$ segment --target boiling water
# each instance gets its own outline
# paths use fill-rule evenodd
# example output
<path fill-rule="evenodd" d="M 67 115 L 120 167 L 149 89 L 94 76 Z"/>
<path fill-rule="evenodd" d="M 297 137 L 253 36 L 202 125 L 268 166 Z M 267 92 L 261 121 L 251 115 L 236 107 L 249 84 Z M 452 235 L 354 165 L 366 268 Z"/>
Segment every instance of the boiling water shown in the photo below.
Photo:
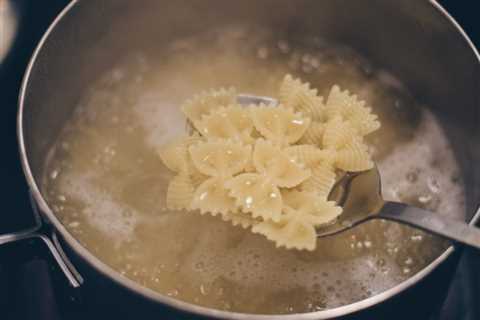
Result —
<path fill-rule="evenodd" d="M 292 73 L 310 82 L 325 95 L 333 83 L 356 92 L 372 106 L 382 120 L 382 129 L 370 139 L 384 181 L 384 194 L 387 199 L 403 201 L 451 215 L 461 215 L 464 209 L 462 184 L 452 151 L 435 117 L 416 103 L 399 81 L 385 71 L 374 68 L 361 56 L 347 48 L 332 46 L 319 39 L 309 39 L 303 43 L 293 43 L 259 34 L 254 39 L 242 29 L 210 35 L 194 40 L 173 42 L 167 54 L 158 57 L 136 52 L 93 84 L 62 133 L 47 162 L 43 190 L 57 216 L 80 242 L 103 261 L 125 276 L 160 293 L 193 303 L 218 309 L 254 313 L 288 313 L 316 311 L 348 304 L 379 293 L 410 277 L 428 264 L 444 250 L 447 244 L 422 232 L 389 222 L 373 221 L 338 236 L 320 239 L 315 252 L 301 252 L 278 249 L 264 238 L 210 217 L 183 212 L 164 211 L 166 186 L 171 176 L 155 153 L 158 147 L 185 131 L 184 119 L 178 109 L 182 101 L 204 89 L 234 85 L 241 92 L 263 95 L 273 95 L 285 73 Z"/>

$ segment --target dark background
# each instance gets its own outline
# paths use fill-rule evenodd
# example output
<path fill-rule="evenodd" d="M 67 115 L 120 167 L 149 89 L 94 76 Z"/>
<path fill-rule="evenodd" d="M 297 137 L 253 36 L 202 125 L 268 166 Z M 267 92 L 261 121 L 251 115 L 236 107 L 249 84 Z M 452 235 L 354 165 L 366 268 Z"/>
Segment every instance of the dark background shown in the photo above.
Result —
<path fill-rule="evenodd" d="M 18 8 L 19 16 L 21 22 L 17 37 L 12 49 L 4 62 L 0 64 L 0 104 L 2 112 L 0 128 L 2 128 L 0 151 L 1 149 L 2 189 L 2 208 L 0 224 L 0 234 L 23 229 L 31 226 L 33 222 L 26 184 L 22 172 L 18 155 L 16 137 L 17 96 L 23 74 L 33 50 L 39 39 L 54 17 L 68 1 L 64 0 L 12 0 Z M 453 319 L 472 320 L 480 319 L 479 307 L 480 301 L 480 283 L 479 278 L 473 279 L 469 276 L 464 274 L 460 268 L 447 303 L 444 306 L 442 314 L 438 319 L 447 320 Z M 445 0 L 440 2 L 458 21 L 476 44 L 480 47 L 480 27 L 477 8 L 479 1 L 471 0 Z M 7 277 L 10 284 L 10 291 L 22 286 L 21 278 L 8 276 L 2 270 L 0 260 L 0 287 L 2 283 L 2 277 Z M 0 288 L 0 319 L 4 319 L 2 314 L 5 307 L 18 308 L 19 304 L 3 303 L 7 288 Z M 473 257 L 462 259 L 460 266 L 464 267 L 470 259 L 478 259 L 474 253 L 466 252 Z M 467 291 L 465 286 L 474 286 L 476 280 L 476 287 L 469 290 L 474 293 L 473 297 L 462 295 Z M 20 319 L 19 313 L 12 312 L 12 319 Z M 400 0 L 384 0 L 388 1 L 402 1 Z M 0 37 L 2 31 L 0 24 Z"/>

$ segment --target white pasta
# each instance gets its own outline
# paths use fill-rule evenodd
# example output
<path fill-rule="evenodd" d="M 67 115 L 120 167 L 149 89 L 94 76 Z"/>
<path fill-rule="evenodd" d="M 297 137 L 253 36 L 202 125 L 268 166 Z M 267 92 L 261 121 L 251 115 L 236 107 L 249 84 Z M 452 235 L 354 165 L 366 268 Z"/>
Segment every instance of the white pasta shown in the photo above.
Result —
<path fill-rule="evenodd" d="M 158 154 L 160 158 L 167 168 L 174 172 L 181 173 L 179 172 L 188 173 L 195 173 L 196 171 L 191 161 L 190 157 L 188 153 L 188 149 L 190 146 L 202 141 L 202 138 L 198 135 L 192 135 L 179 138 L 158 150 Z"/>
<path fill-rule="evenodd" d="M 325 107 L 323 101 L 323 97 L 319 97 L 317 94 L 317 90 L 311 89 L 309 83 L 302 83 L 300 79 L 295 79 L 290 75 L 286 75 L 281 85 L 279 95 L 281 104 L 298 112 L 300 112 L 309 117 L 312 121 L 323 120 L 325 116 Z"/>
<path fill-rule="evenodd" d="M 188 119 L 193 123 L 200 120 L 202 116 L 207 115 L 212 111 L 217 109 L 223 106 L 227 106 L 235 103 L 237 94 L 234 88 L 225 89 L 223 88 L 219 90 L 212 90 L 208 92 L 202 92 L 186 102 L 184 104 L 181 109 Z"/>
<path fill-rule="evenodd" d="M 330 222 L 336 218 L 341 214 L 342 210 L 340 207 L 336 206 L 333 201 L 327 201 L 327 196 L 320 196 L 314 192 L 290 190 L 282 192 L 282 194 L 284 201 L 284 212 L 287 214 L 295 215 L 303 221 L 313 225 L 314 226 L 319 226 Z"/>
<path fill-rule="evenodd" d="M 312 174 L 310 178 L 303 182 L 300 186 L 301 190 L 305 191 L 309 191 L 314 193 L 318 196 L 328 197 L 329 194 L 336 181 L 336 175 L 332 167 L 328 165 L 319 165 L 311 169 Z"/>
<path fill-rule="evenodd" d="M 244 212 L 252 213 L 251 214 L 253 218 L 261 218 L 265 220 L 270 220 L 277 221 L 280 219 L 282 207 L 282 199 L 281 194 L 277 186 L 270 181 L 263 175 L 251 173 L 244 173 L 246 174 L 241 174 L 229 180 L 225 184 L 226 188 L 230 190 L 230 194 L 235 200 L 236 205 Z"/>
<path fill-rule="evenodd" d="M 309 169 L 303 168 L 301 164 L 291 161 L 291 157 L 283 150 L 267 141 L 260 139 L 258 139 L 255 145 L 253 156 L 253 162 L 257 171 L 265 175 L 265 177 L 278 186 L 290 188 L 298 185 L 305 180 L 309 178 L 311 174 Z"/>
<path fill-rule="evenodd" d="M 280 222 L 265 221 L 252 227 L 252 232 L 262 234 L 268 239 L 276 243 L 276 247 L 284 247 L 288 249 L 306 250 L 313 251 L 316 247 L 316 233 L 315 229 L 312 225 L 301 220 L 302 219 L 293 214 L 287 214 L 282 217 Z"/>
<path fill-rule="evenodd" d="M 309 168 L 313 168 L 319 165 L 323 165 L 332 166 L 335 160 L 336 152 L 330 149 L 321 149 L 315 146 L 311 145 L 296 145 L 285 148 L 284 151 L 286 153 L 290 160 L 304 167 Z"/>
<path fill-rule="evenodd" d="M 309 144 L 313 145 L 320 146 L 322 145 L 323 137 L 325 130 L 325 123 L 321 122 L 312 122 L 302 137 L 299 141 L 299 143 L 304 144 Z"/>
<path fill-rule="evenodd" d="M 239 142 L 235 142 L 227 140 L 211 140 L 213 141 L 202 142 L 190 147 L 189 150 L 193 163 L 198 170 L 202 173 L 209 176 L 215 176 L 228 177 L 240 172 L 243 170 L 249 161 L 251 156 L 251 146 L 246 146 Z"/>
<path fill-rule="evenodd" d="M 300 113 L 296 113 L 291 109 L 281 106 L 276 107 L 272 106 L 260 105 L 251 107 L 252 118 L 256 129 L 262 134 L 262 136 L 276 144 L 283 146 L 297 142 L 304 134 L 310 124 L 310 119 L 305 117 Z"/>
<path fill-rule="evenodd" d="M 184 174 L 179 174 L 172 179 L 169 184 L 167 191 L 166 200 L 166 204 L 168 209 L 175 210 L 190 209 L 190 205 L 193 198 L 195 188 L 191 180 L 188 175 Z"/>
<path fill-rule="evenodd" d="M 212 112 L 208 115 L 203 116 L 200 120 L 195 122 L 196 129 L 205 137 L 209 138 L 230 139 L 242 142 L 248 144 L 254 141 L 251 135 L 253 128 L 253 123 L 246 109 L 238 105 L 230 105 L 227 107 L 222 107 Z"/>
<path fill-rule="evenodd" d="M 243 212 L 229 212 L 225 214 L 222 214 L 222 220 L 230 222 L 232 225 L 236 226 L 240 226 L 245 229 L 253 226 L 259 223 L 259 221 L 255 219 L 250 215 Z"/>
<path fill-rule="evenodd" d="M 202 214 L 210 214 L 230 223 L 263 235 L 280 247 L 301 250 L 315 250 L 317 241 L 316 228 L 332 222 L 342 213 L 342 209 L 328 199 L 337 178 L 346 172 L 369 170 L 374 165 L 362 137 L 380 128 L 376 115 L 353 95 L 334 85 L 326 102 L 307 84 L 287 74 L 280 87 L 278 106 L 255 105 L 244 107 L 237 104 L 235 89 L 212 91 L 203 93 L 186 102 L 181 108 L 196 131 L 163 147 L 158 153 L 164 165 L 176 174 L 169 184 L 167 192 L 167 207 L 172 210 L 194 210 Z"/>
<path fill-rule="evenodd" d="M 337 86 L 333 86 L 329 95 L 326 106 L 326 113 L 329 119 L 339 116 L 343 118 L 344 120 L 349 121 L 353 128 L 362 136 L 364 136 L 380 128 L 380 123 L 377 119 L 378 117 L 371 112 L 371 108 L 365 106 L 365 101 L 359 101 L 356 95 L 352 95 L 347 91 L 343 91 Z"/>
<path fill-rule="evenodd" d="M 370 156 L 368 151 L 368 147 L 362 142 L 357 139 L 350 142 L 343 148 L 337 151 L 336 162 L 336 167 L 344 171 L 349 172 L 364 171 L 373 168 L 374 164 Z"/>
<path fill-rule="evenodd" d="M 374 166 L 366 145 L 361 139 L 352 127 L 349 122 L 343 121 L 339 117 L 335 117 L 327 123 L 324 135 L 323 143 L 325 147 L 336 151 L 335 158 L 335 166 L 339 169 L 352 172 L 363 171 L 370 169 Z"/>
<path fill-rule="evenodd" d="M 215 177 L 207 180 L 198 187 L 192 197 L 191 209 L 195 210 L 199 210 L 201 214 L 209 213 L 213 215 L 221 214 L 225 214 L 236 210 L 235 199 L 229 196 L 229 191 L 225 187 L 225 180 L 221 177 Z"/>

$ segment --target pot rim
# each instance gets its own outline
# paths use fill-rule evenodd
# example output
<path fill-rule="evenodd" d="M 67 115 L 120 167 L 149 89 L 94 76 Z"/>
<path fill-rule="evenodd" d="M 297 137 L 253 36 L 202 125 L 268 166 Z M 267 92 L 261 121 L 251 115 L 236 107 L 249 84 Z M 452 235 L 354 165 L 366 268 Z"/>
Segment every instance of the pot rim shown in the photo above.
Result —
<path fill-rule="evenodd" d="M 123 287 L 154 302 L 161 303 L 179 310 L 199 315 L 222 319 L 251 320 L 265 320 L 269 319 L 290 320 L 330 319 L 354 313 L 368 308 L 385 301 L 411 287 L 428 275 L 449 257 L 457 249 L 452 245 L 427 266 L 408 279 L 387 290 L 363 300 L 346 305 L 326 310 L 307 313 L 278 315 L 256 314 L 251 314 L 218 310 L 200 306 L 166 296 L 143 286 L 127 278 L 103 262 L 84 247 L 75 239 L 54 214 L 43 197 L 35 180 L 28 161 L 24 137 L 23 117 L 26 94 L 30 77 L 38 56 L 49 36 L 63 18 L 67 16 L 82 0 L 72 0 L 58 15 L 47 29 L 37 46 L 28 64 L 22 83 L 19 95 L 17 122 L 17 136 L 22 167 L 31 193 L 38 204 L 41 212 L 60 234 L 77 255 L 81 256 L 94 269 Z M 436 10 L 451 23 L 467 43 L 477 58 L 480 65 L 480 55 L 477 49 L 467 34 L 454 18 L 435 0 L 427 0 L 432 6 Z M 480 209 L 476 216 L 470 221 L 470 225 L 474 225 L 476 220 L 480 220 Z"/>

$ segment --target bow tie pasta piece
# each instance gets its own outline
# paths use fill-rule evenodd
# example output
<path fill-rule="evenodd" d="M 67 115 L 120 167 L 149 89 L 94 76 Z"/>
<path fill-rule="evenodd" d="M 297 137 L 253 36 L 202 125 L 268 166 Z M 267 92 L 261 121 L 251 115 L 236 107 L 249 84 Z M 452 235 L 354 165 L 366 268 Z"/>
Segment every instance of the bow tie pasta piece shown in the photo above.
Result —
<path fill-rule="evenodd" d="M 314 192 L 320 196 L 328 196 L 332 188 L 335 183 L 336 177 L 335 171 L 333 166 L 336 160 L 337 155 L 336 151 L 328 149 L 320 149 L 311 145 L 298 145 L 289 147 L 284 150 L 292 160 L 310 169 L 311 173 L 310 177 L 299 185 L 301 190 Z"/>
<path fill-rule="evenodd" d="M 261 105 L 250 107 L 252 118 L 256 129 L 267 139 L 279 145 L 287 145 L 297 142 L 304 134 L 310 124 L 310 119 L 305 117 L 300 113 L 296 113 L 292 110 L 281 106 L 276 107 L 272 106 Z"/>
<path fill-rule="evenodd" d="M 317 120 L 323 120 L 325 116 L 325 106 L 323 102 L 323 97 L 317 96 L 317 90 L 311 89 L 309 83 L 302 83 L 299 79 L 295 79 L 290 75 L 288 73 L 285 77 L 280 87 L 279 98 L 280 96 L 280 103 L 287 107 L 292 108 L 296 111 L 300 112 L 309 117 L 314 121 Z"/>
<path fill-rule="evenodd" d="M 319 165 L 311 169 L 311 177 L 305 181 L 299 186 L 302 191 L 307 191 L 315 193 L 317 196 L 321 196 L 328 197 L 336 181 L 336 174 L 332 166 L 325 165 Z"/>
<path fill-rule="evenodd" d="M 166 167 L 170 170 L 177 173 L 189 173 L 193 174 L 197 172 L 191 161 L 190 157 L 188 153 L 188 148 L 192 145 L 204 140 L 197 134 L 197 135 L 188 136 L 182 137 L 162 147 L 158 150 L 158 154 L 160 158 Z"/>
<path fill-rule="evenodd" d="M 243 173 L 229 180 L 225 183 L 225 187 L 230 190 L 229 194 L 234 198 L 237 206 L 241 208 L 243 212 L 251 213 L 253 218 L 261 218 L 265 220 L 270 220 L 277 221 L 280 219 L 282 207 L 282 201 L 281 194 L 277 186 L 270 181 L 263 175 L 251 173 Z"/>
<path fill-rule="evenodd" d="M 327 123 L 325 130 L 323 142 L 324 146 L 332 150 L 336 150 L 335 161 L 335 167 L 347 172 L 353 172 L 364 171 L 373 168 L 373 163 L 367 147 L 351 126 L 349 122 L 343 121 L 338 117 L 335 117 Z"/>
<path fill-rule="evenodd" d="M 234 226 L 240 226 L 244 229 L 250 228 L 251 227 L 259 223 L 259 221 L 253 218 L 250 214 L 242 212 L 232 212 L 234 211 L 223 214 L 222 215 L 222 220 L 228 222 L 229 222 Z"/>
<path fill-rule="evenodd" d="M 282 196 L 284 203 L 284 212 L 288 215 L 293 215 L 305 222 L 313 225 L 314 226 L 319 226 L 327 224 L 336 219 L 342 212 L 342 208 L 335 205 L 335 202 L 325 200 L 328 198 L 318 196 L 316 193 L 310 192 L 291 190 L 286 190 L 282 192 Z"/>
<path fill-rule="evenodd" d="M 365 171 L 370 169 L 374 167 L 374 164 L 368 151 L 368 146 L 359 139 L 355 139 L 344 146 L 344 147 L 337 151 L 336 158 L 336 167 L 344 171 L 349 172 L 356 172 Z"/>
<path fill-rule="evenodd" d="M 311 251 L 315 250 L 317 238 L 316 235 L 316 231 L 313 225 L 299 219 L 294 215 L 284 215 L 279 222 L 267 221 L 262 222 L 252 227 L 252 232 L 263 235 L 271 241 L 275 242 L 277 248 L 282 247 L 289 249 L 306 250 Z"/>
<path fill-rule="evenodd" d="M 348 143 L 356 139 L 359 139 L 359 137 L 355 130 L 349 122 L 343 121 L 340 117 L 336 117 L 326 122 L 323 138 L 323 145 L 325 148 L 336 149 L 342 148 L 344 146 Z"/>
<path fill-rule="evenodd" d="M 350 122 L 353 128 L 362 136 L 364 136 L 380 128 L 380 123 L 377 116 L 371 112 L 371 108 L 365 106 L 365 101 L 359 101 L 356 95 L 352 95 L 347 91 L 342 91 L 338 86 L 334 86 L 331 91 L 327 100 L 326 109 L 326 114 L 329 119 L 339 116 L 343 119 Z"/>
<path fill-rule="evenodd" d="M 204 115 L 199 121 L 195 122 L 195 126 L 200 133 L 205 137 L 209 138 L 230 139 L 240 141 L 246 144 L 254 143 L 251 135 L 253 128 L 253 123 L 247 110 L 239 105 L 230 105 L 230 106 L 217 109 L 208 115 Z"/>
<path fill-rule="evenodd" d="M 252 227 L 252 232 L 261 234 L 265 236 L 270 240 L 275 242 L 277 247 L 284 247 L 288 249 L 307 250 L 311 251 L 315 250 L 317 239 L 315 226 L 323 225 L 329 223 L 338 217 L 343 210 L 339 207 L 335 206 L 334 202 L 329 202 L 312 193 L 307 192 L 289 191 L 283 191 L 284 201 L 284 213 L 278 221 L 264 221 Z"/>
<path fill-rule="evenodd" d="M 253 156 L 253 163 L 258 172 L 263 174 L 272 182 L 277 186 L 290 188 L 298 185 L 302 182 L 309 178 L 311 174 L 309 169 L 305 169 L 302 164 L 299 164 L 292 160 L 285 151 L 265 140 L 259 139 L 255 145 Z"/>
<path fill-rule="evenodd" d="M 197 188 L 192 196 L 191 209 L 195 210 L 199 210 L 201 214 L 209 213 L 214 216 L 220 213 L 220 214 L 224 215 L 236 210 L 235 199 L 229 196 L 229 191 L 225 187 L 225 180 L 221 177 L 214 177 L 205 181 Z"/>
<path fill-rule="evenodd" d="M 306 131 L 305 133 L 299 141 L 299 143 L 304 144 L 308 144 L 320 146 L 322 145 L 323 136 L 325 131 L 325 123 L 319 122 L 312 122 L 309 127 Z"/>
<path fill-rule="evenodd" d="M 190 146 L 189 150 L 193 163 L 198 170 L 205 175 L 217 177 L 229 177 L 242 171 L 248 163 L 251 157 L 251 146 L 246 146 L 241 143 L 228 140 L 213 140 L 211 141 L 203 142 Z"/>
<path fill-rule="evenodd" d="M 188 119 L 193 123 L 201 120 L 202 116 L 207 115 L 211 112 L 223 106 L 227 106 L 235 103 L 237 94 L 235 89 L 231 88 L 227 89 L 222 88 L 219 90 L 212 90 L 198 94 L 191 99 L 187 101 L 182 105 L 181 109 Z"/>
<path fill-rule="evenodd" d="M 193 197 L 195 188 L 194 184 L 188 175 L 184 173 L 182 173 L 175 176 L 170 182 L 167 189 L 166 202 L 167 209 L 174 210 L 190 209 L 191 204 Z"/>
<path fill-rule="evenodd" d="M 321 149 L 315 146 L 311 145 L 296 145 L 285 148 L 284 151 L 288 156 L 290 160 L 304 167 L 309 168 L 313 168 L 319 165 L 323 164 L 329 166 L 333 165 L 336 155 L 334 150 L 328 149 Z"/>

